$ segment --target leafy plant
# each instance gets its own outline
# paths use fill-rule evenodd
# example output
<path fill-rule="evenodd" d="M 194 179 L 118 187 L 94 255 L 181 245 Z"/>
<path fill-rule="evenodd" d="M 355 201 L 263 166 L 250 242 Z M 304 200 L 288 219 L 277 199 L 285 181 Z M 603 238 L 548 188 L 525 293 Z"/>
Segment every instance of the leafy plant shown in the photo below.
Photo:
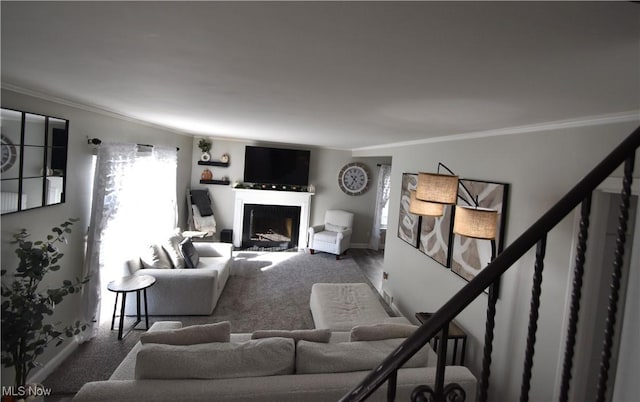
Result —
<path fill-rule="evenodd" d="M 198 146 L 201 150 L 204 153 L 208 152 L 211 149 L 212 145 L 210 141 L 203 138 L 198 142 Z"/>
<path fill-rule="evenodd" d="M 85 330 L 88 326 L 77 321 L 58 330 L 61 323 L 52 324 L 44 323 L 45 317 L 53 315 L 55 306 L 63 301 L 66 296 L 79 292 L 84 284 L 88 282 L 89 278 L 76 278 L 75 281 L 64 280 L 59 288 L 38 289 L 48 271 L 57 271 L 62 267 L 58 264 L 64 254 L 55 247 L 56 243 L 66 243 L 65 234 L 71 233 L 71 225 L 78 219 L 71 219 L 52 229 L 53 235 L 47 235 L 46 241 L 29 241 L 29 233 L 25 228 L 13 235 L 14 240 L 10 244 L 17 244 L 15 252 L 20 260 L 12 283 L 5 283 L 6 268 L 1 270 L 2 282 L 1 292 L 2 300 L 1 335 L 2 341 L 1 350 L 2 354 L 1 363 L 6 367 L 15 367 L 15 386 L 24 386 L 28 375 L 32 369 L 40 365 L 35 359 L 44 352 L 46 346 L 53 341 L 57 341 L 55 345 L 59 346 L 64 340 L 63 336 L 70 338 Z"/>

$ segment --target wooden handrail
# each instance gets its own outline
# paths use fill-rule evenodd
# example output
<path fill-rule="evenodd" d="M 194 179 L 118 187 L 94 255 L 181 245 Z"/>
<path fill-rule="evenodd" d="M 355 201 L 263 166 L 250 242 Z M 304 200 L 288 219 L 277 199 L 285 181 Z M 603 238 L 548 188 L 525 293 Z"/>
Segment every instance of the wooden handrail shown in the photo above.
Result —
<path fill-rule="evenodd" d="M 339 401 L 347 402 L 364 400 L 379 387 L 398 369 L 423 347 L 440 331 L 528 251 L 587 197 L 630 156 L 634 155 L 635 151 L 640 145 L 640 127 L 638 127 L 552 207 L 501 253 L 483 270 L 439 309 L 409 337 L 358 385 Z"/>

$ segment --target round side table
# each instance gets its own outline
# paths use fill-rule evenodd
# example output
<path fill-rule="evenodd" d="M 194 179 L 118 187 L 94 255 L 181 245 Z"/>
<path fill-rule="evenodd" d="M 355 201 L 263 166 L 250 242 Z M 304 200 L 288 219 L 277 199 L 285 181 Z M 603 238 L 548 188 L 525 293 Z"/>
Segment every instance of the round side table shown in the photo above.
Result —
<path fill-rule="evenodd" d="M 132 275 L 110 282 L 107 286 L 108 290 L 116 293 L 116 297 L 112 319 L 111 330 L 113 330 L 117 310 L 118 296 L 122 293 L 122 298 L 120 312 L 118 334 L 118 340 L 122 339 L 138 325 L 142 321 L 141 314 L 141 291 L 144 297 L 145 316 L 146 326 L 149 330 L 148 311 L 146 289 L 153 285 L 156 281 L 155 277 L 148 275 Z M 136 291 L 137 303 L 137 319 L 123 336 L 123 327 L 127 293 Z"/>

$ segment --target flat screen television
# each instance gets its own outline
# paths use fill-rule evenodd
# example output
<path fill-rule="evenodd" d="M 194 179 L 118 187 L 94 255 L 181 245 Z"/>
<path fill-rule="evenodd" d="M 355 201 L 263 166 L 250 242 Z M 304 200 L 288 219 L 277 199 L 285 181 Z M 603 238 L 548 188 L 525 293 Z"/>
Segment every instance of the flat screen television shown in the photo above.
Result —
<path fill-rule="evenodd" d="M 310 150 L 285 149 L 254 146 L 246 146 L 245 151 L 244 182 L 248 183 L 263 184 L 297 185 L 302 186 L 308 186 Z"/>

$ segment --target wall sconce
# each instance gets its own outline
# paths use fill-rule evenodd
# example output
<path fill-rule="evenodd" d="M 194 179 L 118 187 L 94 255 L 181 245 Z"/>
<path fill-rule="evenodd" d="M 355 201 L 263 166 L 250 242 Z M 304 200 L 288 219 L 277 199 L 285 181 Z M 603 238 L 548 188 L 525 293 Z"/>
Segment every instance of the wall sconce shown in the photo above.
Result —
<path fill-rule="evenodd" d="M 435 203 L 448 204 L 455 204 L 458 197 L 458 188 L 459 180 L 458 176 L 420 172 L 418 176 L 418 182 L 416 194 L 418 200 L 427 201 Z"/>
<path fill-rule="evenodd" d="M 417 199 L 416 191 L 412 190 L 410 192 L 410 197 L 409 212 L 416 215 L 429 216 L 442 216 L 444 212 L 444 204 L 440 203 L 436 203 L 424 201 Z"/>
<path fill-rule="evenodd" d="M 418 215 L 433 217 L 443 216 L 443 209 L 445 205 L 455 205 L 458 199 L 463 200 L 468 206 L 456 205 L 453 214 L 453 222 L 452 229 L 453 233 L 471 239 L 490 240 L 488 259 L 489 263 L 495 259 L 497 252 L 496 240 L 498 236 L 498 228 L 499 212 L 495 209 L 481 208 L 477 197 L 467 187 L 464 182 L 470 180 L 462 180 L 443 164 L 438 162 L 438 173 L 419 173 L 415 195 L 411 193 L 409 212 Z M 454 272 L 468 280 L 469 270 L 460 264 L 451 267 Z M 440 174 L 441 167 L 451 174 Z M 476 269 L 481 270 L 485 266 L 480 266 Z M 435 205 L 441 205 L 440 209 Z"/>
<path fill-rule="evenodd" d="M 456 210 L 455 215 L 453 231 L 457 234 L 468 237 L 491 240 L 496 238 L 497 222 L 497 218 L 498 212 L 495 210 L 477 207 L 456 206 Z"/>
<path fill-rule="evenodd" d="M 485 208 L 480 208 L 477 200 L 453 172 L 442 163 L 438 163 L 438 174 L 419 172 L 416 192 L 411 192 L 410 205 L 410 212 L 418 215 L 433 216 L 441 216 L 445 204 L 454 205 L 459 198 L 472 205 L 468 206 L 456 206 L 454 217 L 453 232 L 462 236 L 491 240 L 495 240 L 497 233 L 497 221 L 498 211 Z M 471 201 L 459 194 L 459 186 L 464 189 Z M 440 167 L 446 169 L 450 174 L 439 174 Z M 492 241 L 492 261 L 495 256 L 495 243 Z M 439 209 L 434 205 L 441 205 Z"/>

